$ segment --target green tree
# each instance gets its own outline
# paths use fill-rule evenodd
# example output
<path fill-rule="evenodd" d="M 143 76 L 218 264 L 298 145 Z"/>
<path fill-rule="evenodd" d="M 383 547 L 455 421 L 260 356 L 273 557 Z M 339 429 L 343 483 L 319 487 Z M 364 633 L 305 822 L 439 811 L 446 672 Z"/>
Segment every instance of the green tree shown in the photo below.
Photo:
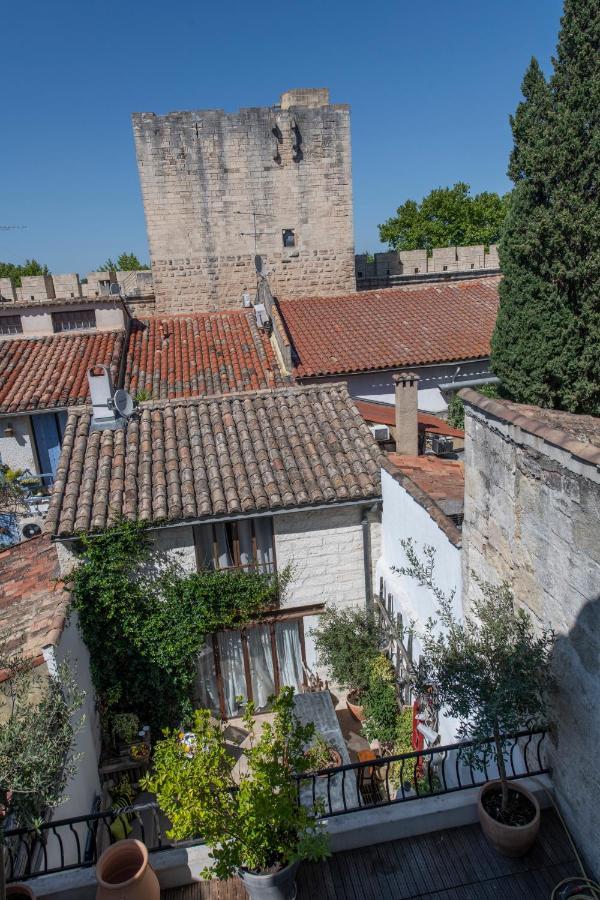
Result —
<path fill-rule="evenodd" d="M 84 696 L 76 686 L 72 673 L 66 665 L 61 666 L 56 677 L 46 677 L 38 674 L 31 661 L 8 651 L 5 634 L 1 639 L 0 667 L 7 675 L 0 685 L 0 693 L 2 697 L 3 719 L 0 725 L 0 855 L 4 854 L 4 831 L 7 815 L 12 814 L 19 826 L 35 828 L 40 824 L 48 810 L 57 806 L 65 800 L 64 790 L 68 780 L 75 772 L 76 758 L 73 753 L 75 735 L 83 720 L 74 720 Z M 5 896 L 4 865 L 0 864 L 0 899 Z"/>
<path fill-rule="evenodd" d="M 122 252 L 118 257 L 115 263 L 110 257 L 99 267 L 98 271 L 128 271 L 147 270 L 150 268 L 148 264 L 141 263 L 137 257 L 133 252 Z"/>
<path fill-rule="evenodd" d="M 6 262 L 0 262 L 0 278 L 10 278 L 17 286 L 21 286 L 21 278 L 24 276 L 32 276 L 50 274 L 48 266 L 40 264 L 36 259 L 28 259 L 22 264 L 17 264 Z"/>
<path fill-rule="evenodd" d="M 516 185 L 499 250 L 504 277 L 500 287 L 500 307 L 492 344 L 492 365 L 514 400 L 600 415 L 600 9 L 597 0 L 565 0 L 556 56 L 549 81 L 533 58 L 521 85 L 524 98 L 511 121 L 514 140 L 508 173 Z"/>
<path fill-rule="evenodd" d="M 474 741 L 477 746 L 470 751 L 465 749 L 463 754 L 472 767 L 484 770 L 491 757 L 498 767 L 502 793 L 502 812 L 508 822 L 508 786 L 506 765 L 507 737 L 528 726 L 533 727 L 544 725 L 548 709 L 549 693 L 553 685 L 550 661 L 554 638 L 552 630 L 535 631 L 529 614 L 516 606 L 509 584 L 494 585 L 472 576 L 479 588 L 478 595 L 470 599 L 470 612 L 460 619 L 454 613 L 455 591 L 444 594 L 434 578 L 435 548 L 424 546 L 424 560 L 417 554 L 412 539 L 400 541 L 409 564 L 397 570 L 401 574 L 413 577 L 420 585 L 429 589 L 437 601 L 437 621 L 429 620 L 421 637 L 422 653 L 418 664 L 415 682 L 416 691 L 423 693 L 432 686 L 439 705 L 452 717 L 460 720 L 457 739 Z M 491 750 L 485 748 L 491 737 Z"/>
<path fill-rule="evenodd" d="M 391 249 L 400 250 L 426 249 L 430 253 L 434 247 L 463 246 L 482 243 L 487 246 L 498 241 L 509 204 L 509 194 L 501 196 L 493 192 L 483 192 L 471 197 L 469 184 L 460 182 L 451 187 L 433 189 L 420 203 L 410 199 L 398 208 L 395 215 L 379 226 L 380 240 L 387 243 Z"/>
<path fill-rule="evenodd" d="M 241 869 L 264 873 L 303 859 L 318 861 L 329 855 L 326 835 L 316 818 L 317 808 L 298 802 L 298 788 L 294 775 L 309 770 L 311 759 L 304 751 L 315 735 L 314 724 L 301 725 L 294 714 L 293 688 L 283 687 L 273 704 L 274 720 L 263 724 L 260 734 L 256 730 L 252 703 L 248 704 L 243 724 L 249 733 L 248 746 L 245 750 L 246 764 L 238 779 L 233 776 L 236 760 L 227 747 L 223 725 L 212 724 L 209 710 L 196 710 L 193 732 L 185 734 L 175 730 L 155 746 L 152 774 L 143 781 L 143 788 L 157 794 L 159 805 L 173 825 L 168 835 L 178 841 L 201 835 L 211 851 L 212 864 L 202 872 L 203 877 L 229 878 Z"/>

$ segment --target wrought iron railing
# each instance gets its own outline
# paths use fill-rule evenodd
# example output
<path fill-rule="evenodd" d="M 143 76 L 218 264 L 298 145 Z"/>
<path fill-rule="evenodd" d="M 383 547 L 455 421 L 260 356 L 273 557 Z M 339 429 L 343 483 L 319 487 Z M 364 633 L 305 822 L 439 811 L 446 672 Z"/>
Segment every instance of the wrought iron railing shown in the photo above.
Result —
<path fill-rule="evenodd" d="M 461 791 L 480 785 L 497 776 L 497 770 L 491 762 L 493 739 L 482 742 L 466 742 L 434 747 L 419 751 L 354 763 L 296 776 L 299 803 L 318 805 L 320 818 L 324 818 Z M 123 835 L 121 829 L 125 819 L 132 830 L 131 835 L 143 841 L 151 852 L 201 844 L 201 839 L 179 842 L 170 841 L 164 833 L 168 825 L 156 802 L 92 813 L 68 819 L 57 819 L 43 824 L 37 829 L 17 828 L 6 831 L 7 881 L 24 880 L 40 875 L 93 866 L 105 848 Z M 549 773 L 544 758 L 545 730 L 519 732 L 503 738 L 506 766 L 509 780 Z M 481 769 L 474 764 L 474 757 L 479 757 Z"/>
<path fill-rule="evenodd" d="M 137 837 L 153 852 L 201 842 L 171 842 L 164 834 L 165 821 L 156 802 L 150 802 L 129 807 L 95 812 L 67 819 L 57 819 L 41 824 L 38 829 L 18 828 L 7 830 L 5 836 L 7 881 L 25 880 L 38 875 L 54 873 L 93 866 L 105 848 L 123 836 L 131 828 L 130 836 Z M 116 823 L 117 831 L 110 830 Z"/>
<path fill-rule="evenodd" d="M 482 785 L 487 781 L 498 777 L 493 748 L 493 737 L 483 742 L 465 742 L 433 747 L 423 750 L 348 764 L 340 767 L 296 776 L 299 803 L 315 803 L 320 811 L 320 817 L 327 818 L 357 811 L 451 793 Z M 544 744 L 546 730 L 520 732 L 503 737 L 504 755 L 508 779 L 513 780 L 550 772 L 544 761 Z"/>

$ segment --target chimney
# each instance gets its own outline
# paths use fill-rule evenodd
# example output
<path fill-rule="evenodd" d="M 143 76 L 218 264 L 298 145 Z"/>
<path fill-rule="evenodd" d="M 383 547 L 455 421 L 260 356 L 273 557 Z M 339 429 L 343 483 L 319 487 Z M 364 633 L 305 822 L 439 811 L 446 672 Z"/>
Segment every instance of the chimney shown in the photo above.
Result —
<path fill-rule="evenodd" d="M 404 372 L 392 375 L 395 387 L 395 405 L 396 451 L 400 455 L 418 456 L 418 386 L 419 376 L 414 373 Z"/>

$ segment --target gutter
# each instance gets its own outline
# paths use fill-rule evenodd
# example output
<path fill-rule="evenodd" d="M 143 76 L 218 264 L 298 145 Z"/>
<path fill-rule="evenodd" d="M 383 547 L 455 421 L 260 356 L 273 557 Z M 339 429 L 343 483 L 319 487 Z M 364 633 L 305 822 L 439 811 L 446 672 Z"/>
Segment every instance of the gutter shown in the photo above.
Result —
<path fill-rule="evenodd" d="M 361 522 L 363 546 L 363 556 L 365 587 L 365 595 L 367 612 L 372 613 L 374 609 L 372 575 L 372 558 L 371 545 L 370 524 L 368 518 L 369 513 L 377 511 L 379 507 L 380 503 L 374 503 L 367 507 L 364 507 L 361 518 Z"/>
<path fill-rule="evenodd" d="M 489 385 L 500 384 L 500 379 L 494 375 L 489 377 L 481 377 L 477 379 L 465 380 L 458 382 L 451 382 L 438 385 L 438 389 L 444 391 L 457 391 L 463 388 L 469 388 L 484 385 Z"/>

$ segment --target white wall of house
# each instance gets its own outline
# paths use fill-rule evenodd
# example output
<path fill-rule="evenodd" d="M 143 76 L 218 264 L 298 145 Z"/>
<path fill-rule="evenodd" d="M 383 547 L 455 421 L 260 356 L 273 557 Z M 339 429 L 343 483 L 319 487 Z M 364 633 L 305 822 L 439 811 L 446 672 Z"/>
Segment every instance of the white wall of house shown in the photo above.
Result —
<path fill-rule="evenodd" d="M 193 532 L 193 526 L 174 527 L 157 529 L 150 532 L 151 541 L 159 556 L 159 564 L 166 567 L 171 564 L 179 565 L 185 572 L 196 572 L 196 557 Z"/>
<path fill-rule="evenodd" d="M 444 413 L 447 409 L 447 404 L 439 389 L 439 384 L 472 380 L 491 375 L 489 358 L 461 363 L 440 365 L 406 367 L 399 369 L 350 375 L 341 375 L 329 380 L 347 381 L 350 394 L 355 398 L 395 404 L 395 396 L 393 376 L 396 372 L 408 370 L 419 374 L 418 406 L 421 411 L 433 413 Z M 324 379 L 301 379 L 305 383 L 318 383 Z"/>
<path fill-rule="evenodd" d="M 365 588 L 363 534 L 361 522 L 363 506 L 347 506 L 279 515 L 273 517 L 277 563 L 279 572 L 290 563 L 294 569 L 294 577 L 288 591 L 286 606 L 294 606 L 329 603 L 344 607 L 365 604 Z M 372 529 L 377 543 L 377 526 Z"/>
<path fill-rule="evenodd" d="M 18 415 L 16 416 L 4 417 L 0 419 L 0 461 L 14 469 L 29 469 L 33 474 L 37 471 L 32 428 L 30 415 Z M 10 425 L 14 430 L 14 436 L 8 437 L 4 435 L 4 429 Z"/>
<path fill-rule="evenodd" d="M 414 622 L 413 657 L 416 661 L 421 651 L 419 636 L 429 618 L 436 615 L 436 599 L 428 588 L 420 586 L 413 577 L 396 574 L 394 567 L 401 568 L 409 564 L 400 541 L 411 538 L 419 555 L 423 558 L 423 546 L 435 547 L 435 581 L 446 594 L 455 591 L 454 609 L 456 616 L 462 616 L 461 548 L 455 545 L 424 508 L 386 471 L 382 469 L 382 493 L 383 501 L 382 524 L 382 551 L 376 566 L 376 575 L 378 590 L 382 578 L 386 597 L 392 596 L 393 615 L 401 614 L 405 627 Z M 457 721 L 442 717 L 440 723 L 440 733 L 443 744 L 455 740 Z"/>
<path fill-rule="evenodd" d="M 96 698 L 91 679 L 88 650 L 83 641 L 77 625 L 77 613 L 72 610 L 54 653 L 56 664 L 67 663 L 71 668 L 76 682 L 85 695 L 82 706 L 74 716 L 75 721 L 82 721 L 76 736 L 74 749 L 76 770 L 65 786 L 63 803 L 54 810 L 52 820 L 68 819 L 91 813 L 95 799 L 101 792 L 98 770 L 101 749 L 99 719 L 96 707 Z M 60 865 L 60 850 L 56 841 L 50 840 L 47 849 L 48 867 Z M 67 837 L 65 845 L 66 862 L 76 862 L 75 839 Z M 87 836 L 86 825 L 74 826 L 78 832 L 83 856 Z M 109 658 L 110 651 L 107 647 L 107 664 L 111 664 Z"/>

